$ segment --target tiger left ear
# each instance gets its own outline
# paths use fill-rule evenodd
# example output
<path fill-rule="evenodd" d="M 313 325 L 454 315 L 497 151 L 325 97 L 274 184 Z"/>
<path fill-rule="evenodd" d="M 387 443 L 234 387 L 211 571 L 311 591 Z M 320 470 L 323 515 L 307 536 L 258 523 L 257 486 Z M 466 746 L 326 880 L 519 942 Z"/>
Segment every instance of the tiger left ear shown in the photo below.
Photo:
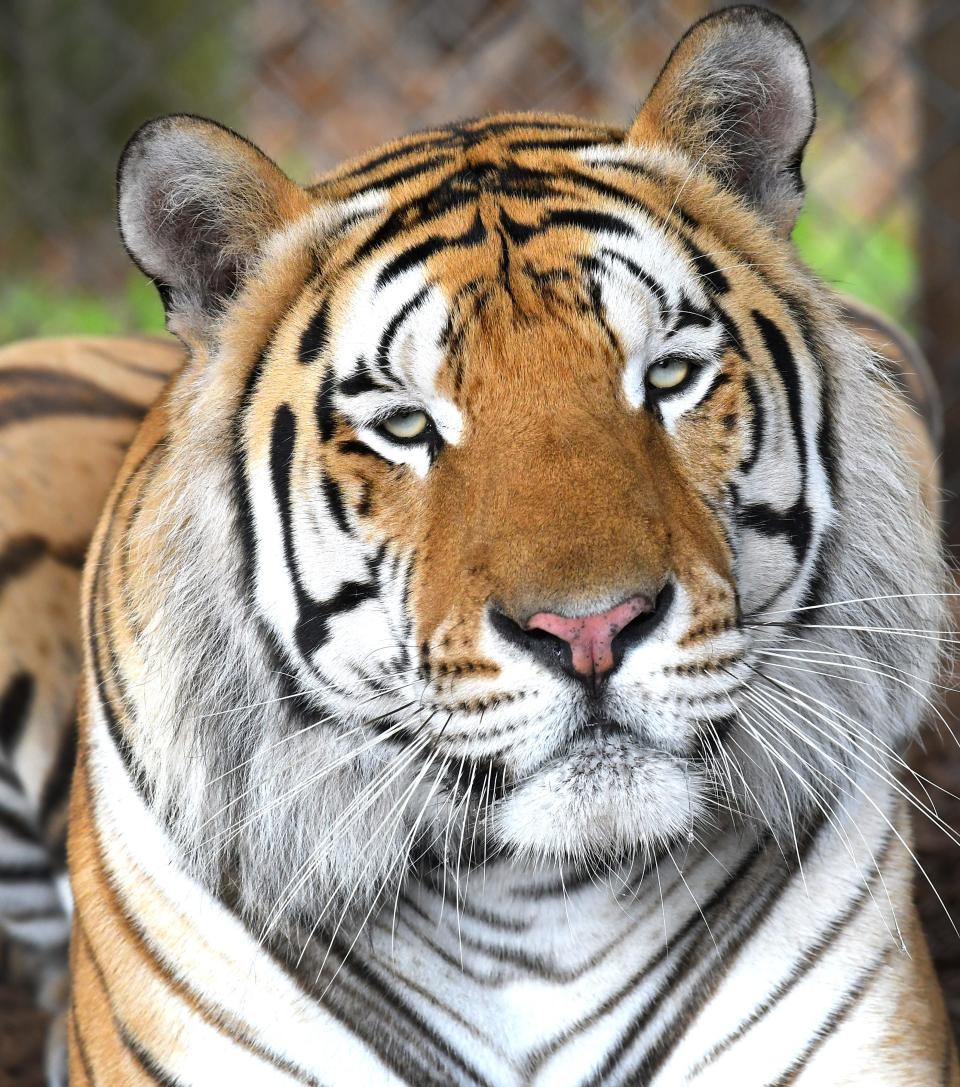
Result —
<path fill-rule="evenodd" d="M 728 7 L 697 22 L 676 45 L 629 132 L 628 141 L 644 145 L 671 143 L 686 153 L 697 168 L 707 170 L 759 212 L 785 237 L 791 231 L 802 205 L 803 185 L 800 170 L 803 152 L 815 124 L 815 105 L 810 70 L 804 47 L 792 28 L 782 18 L 756 6 Z"/>
<path fill-rule="evenodd" d="M 147 123 L 128 141 L 118 168 L 118 208 L 121 233 L 130 256 L 158 287 L 166 309 L 168 327 L 187 343 L 205 337 L 227 304 L 242 287 L 269 237 L 307 209 L 307 195 L 255 146 L 228 129 L 209 120 L 189 115 L 170 115 Z"/>

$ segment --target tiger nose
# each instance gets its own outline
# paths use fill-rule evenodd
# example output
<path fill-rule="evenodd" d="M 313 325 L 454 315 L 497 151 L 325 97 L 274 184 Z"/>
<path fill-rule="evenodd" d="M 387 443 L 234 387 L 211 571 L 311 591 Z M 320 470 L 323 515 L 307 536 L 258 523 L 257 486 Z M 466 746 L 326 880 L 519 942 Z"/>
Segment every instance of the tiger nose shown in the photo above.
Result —
<path fill-rule="evenodd" d="M 490 615 L 494 629 L 503 637 L 553 669 L 563 672 L 594 688 L 619 665 L 627 649 L 648 637 L 668 612 L 673 596 L 673 585 L 669 580 L 655 598 L 645 595 L 634 595 L 606 611 L 571 617 L 549 612 L 537 612 L 523 622 L 518 622 L 495 606 Z"/>
<path fill-rule="evenodd" d="M 613 646 L 614 638 L 637 618 L 652 613 L 655 604 L 649 597 L 637 595 L 603 612 L 572 618 L 549 612 L 540 612 L 530 617 L 524 629 L 528 631 L 543 631 L 569 647 L 571 670 L 583 678 L 603 676 L 612 671 L 615 665 Z"/>

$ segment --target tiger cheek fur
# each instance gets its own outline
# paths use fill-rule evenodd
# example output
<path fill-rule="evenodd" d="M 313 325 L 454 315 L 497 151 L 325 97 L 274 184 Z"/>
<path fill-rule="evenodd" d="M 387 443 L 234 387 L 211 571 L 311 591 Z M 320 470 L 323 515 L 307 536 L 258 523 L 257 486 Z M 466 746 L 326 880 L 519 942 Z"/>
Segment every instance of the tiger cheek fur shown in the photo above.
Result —
<path fill-rule="evenodd" d="M 916 449 L 932 479 L 933 456 L 917 426 L 908 446 L 903 404 L 828 290 L 798 263 L 788 239 L 803 197 L 799 163 L 814 117 L 804 50 L 779 18 L 739 7 L 699 22 L 682 41 L 627 131 L 553 115 L 498 115 L 403 137 L 302 189 L 252 145 L 214 123 L 183 115 L 152 122 L 133 138 L 120 165 L 120 228 L 133 257 L 158 284 L 185 359 L 159 358 L 133 340 L 109 353 L 76 341 L 62 366 L 3 360 L 0 388 L 28 414 L 75 404 L 74 421 L 130 448 L 88 552 L 83 591 L 84 680 L 69 846 L 75 903 L 69 1041 L 72 1083 L 266 1084 L 536 1087 L 957 1084 L 956 1057 L 912 902 L 909 806 L 937 818 L 902 786 L 903 752 L 932 703 L 947 582 L 935 526 L 918 497 Z M 73 699 L 61 676 L 56 698 L 14 673 L 3 706 L 45 729 L 34 707 Z M 25 575 L 75 561 L 80 545 L 41 547 L 34 533 L 9 549 Z M 24 873 L 52 897 L 46 872 L 20 866 L 0 885 L 0 920 L 14 932 Z M 35 614 L 11 582 L 0 602 L 5 643 Z M 0 803 L 30 766 L 0 750 Z M 127 400 L 88 376 L 106 359 Z M 1 445 L 19 465 L 17 427 L 2 428 Z M 134 438 L 131 422 L 176 369 Z"/>

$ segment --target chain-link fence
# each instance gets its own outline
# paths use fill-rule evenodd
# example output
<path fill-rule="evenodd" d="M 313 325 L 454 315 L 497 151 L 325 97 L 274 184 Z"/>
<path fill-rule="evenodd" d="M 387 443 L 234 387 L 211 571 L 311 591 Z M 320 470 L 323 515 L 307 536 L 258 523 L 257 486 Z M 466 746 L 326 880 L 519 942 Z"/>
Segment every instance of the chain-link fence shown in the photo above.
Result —
<path fill-rule="evenodd" d="M 5 243 L 0 334 L 44 328 L 58 319 L 52 309 L 63 298 L 68 318 L 96 299 L 131 322 L 156 321 L 156 313 L 140 304 L 113 226 L 113 169 L 126 136 L 147 116 L 178 110 L 207 113 L 248 134 L 302 180 L 387 137 L 443 120 L 501 109 L 547 109 L 627 121 L 683 28 L 716 4 L 695 0 L 349 0 L 164 0 L 7 0 L 0 9 L 0 227 Z M 824 276 L 906 322 L 925 342 L 951 401 L 960 397 L 957 381 L 956 292 L 960 222 L 960 82 L 954 74 L 960 38 L 960 8 L 951 0 L 790 0 L 772 6 L 792 21 L 808 45 L 814 65 L 820 121 L 806 167 L 810 200 L 796 237 L 807 258 Z M 31 292 L 47 304 L 30 308 Z"/>
<path fill-rule="evenodd" d="M 160 326 L 160 310 L 150 289 L 132 272 L 113 225 L 113 171 L 125 138 L 148 116 L 182 110 L 214 116 L 249 136 L 301 181 L 379 141 L 431 123 L 503 109 L 545 109 L 622 122 L 629 120 L 675 40 L 692 21 L 720 4 L 692 0 L 166 0 L 0 0 L 0 340 L 42 332 L 103 331 Z M 943 462 L 950 540 L 960 545 L 960 292 L 960 6 L 953 0 L 789 0 L 769 5 L 792 21 L 810 49 L 820 120 L 807 158 L 808 205 L 795 236 L 806 259 L 826 278 L 906 323 L 927 350 L 943 389 L 947 421 Z M 929 892 L 926 918 L 955 1009 L 960 1008 L 960 946 Z M 960 889 L 943 835 L 921 829 L 921 858 L 955 914 L 960 918 Z M 960 758 L 935 747 L 924 769 L 956 791 Z"/>

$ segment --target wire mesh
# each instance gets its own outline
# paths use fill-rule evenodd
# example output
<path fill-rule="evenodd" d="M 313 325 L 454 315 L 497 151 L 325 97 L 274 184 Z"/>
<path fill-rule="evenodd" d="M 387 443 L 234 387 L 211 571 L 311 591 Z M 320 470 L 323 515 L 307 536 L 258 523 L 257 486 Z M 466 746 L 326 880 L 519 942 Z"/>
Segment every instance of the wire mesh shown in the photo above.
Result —
<path fill-rule="evenodd" d="M 504 109 L 546 109 L 627 121 L 683 28 L 716 5 L 696 0 L 633 2 L 622 0 L 247 0 L 168 0 L 162 5 L 123 0 L 7 0 L 0 38 L 0 222 L 6 242 L 6 272 L 56 287 L 110 293 L 130 274 L 112 223 L 112 174 L 124 139 L 145 117 L 178 109 L 207 114 L 237 126 L 303 180 L 384 139 L 432 123 Z M 949 43 L 960 44 L 960 13 L 954 3 L 789 0 L 772 6 L 793 22 L 811 50 L 821 121 L 808 157 L 809 209 L 797 236 L 811 263 L 839 286 L 870 300 L 920 333 L 949 391 L 958 395 L 955 337 L 941 335 L 938 322 L 953 314 L 958 247 L 958 87 Z"/>

